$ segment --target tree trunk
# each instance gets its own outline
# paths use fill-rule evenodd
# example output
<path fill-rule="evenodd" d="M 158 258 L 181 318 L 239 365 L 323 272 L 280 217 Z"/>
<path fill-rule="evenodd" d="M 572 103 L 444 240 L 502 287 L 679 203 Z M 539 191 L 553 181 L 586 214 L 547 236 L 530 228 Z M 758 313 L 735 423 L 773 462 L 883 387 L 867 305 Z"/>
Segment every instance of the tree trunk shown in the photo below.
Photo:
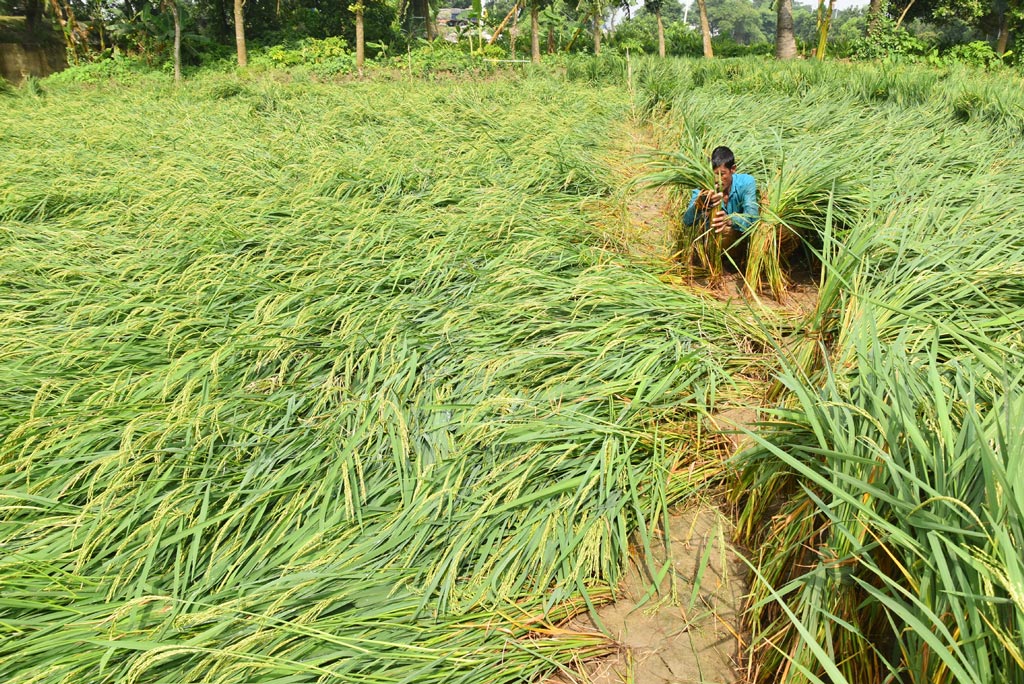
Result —
<path fill-rule="evenodd" d="M 238 65 L 241 67 L 247 67 L 247 56 L 244 25 L 243 12 L 244 0 L 234 0 L 234 13 L 235 35 Z"/>
<path fill-rule="evenodd" d="M 438 33 L 436 24 L 434 22 L 430 12 L 430 3 L 426 0 L 422 4 L 424 13 L 425 29 L 425 33 L 427 41 L 434 41 Z"/>
<path fill-rule="evenodd" d="M 708 20 L 705 0 L 697 0 L 699 9 L 701 29 L 703 38 L 703 49 L 705 58 L 713 58 L 713 51 L 712 47 L 710 26 Z"/>
<path fill-rule="evenodd" d="M 895 25 L 896 29 L 900 28 L 907 14 L 914 4 L 915 0 L 910 0 L 906 6 L 903 10 Z"/>
<path fill-rule="evenodd" d="M 174 43 L 173 50 L 174 72 L 174 80 L 177 85 L 181 80 L 181 28 L 180 15 L 176 0 L 166 0 L 173 18 L 174 26 Z"/>
<path fill-rule="evenodd" d="M 658 32 L 658 45 L 659 57 L 665 58 L 666 54 L 665 37 L 664 28 L 660 9 L 655 12 Z"/>
<path fill-rule="evenodd" d="M 601 17 L 596 14 L 593 18 L 594 24 L 593 36 L 594 50 L 594 55 L 599 55 L 601 46 Z"/>
<path fill-rule="evenodd" d="M 868 34 L 872 34 L 877 28 L 882 12 L 882 0 L 870 0 L 868 15 L 867 29 Z"/>
<path fill-rule="evenodd" d="M 792 59 L 797 55 L 792 8 L 792 0 L 777 0 L 778 4 L 776 40 L 776 48 L 775 55 L 777 59 Z"/>
<path fill-rule="evenodd" d="M 1000 18 L 999 28 L 996 51 L 1001 58 L 1005 53 L 1008 44 L 1009 34 L 1008 17 L 1006 12 L 1004 11 Z"/>
<path fill-rule="evenodd" d="M 510 56 L 512 60 L 516 60 L 516 44 L 519 32 L 518 27 L 518 20 L 519 12 L 517 11 L 513 16 L 512 26 L 510 30 Z"/>
<path fill-rule="evenodd" d="M 531 59 L 534 64 L 539 64 L 541 60 L 539 21 L 539 8 L 535 1 L 531 6 Z"/>
<path fill-rule="evenodd" d="M 554 32 L 553 28 L 549 27 L 547 34 L 547 51 L 549 55 L 553 55 L 555 52 L 555 45 Z"/>
<path fill-rule="evenodd" d="M 43 15 L 44 9 L 42 0 L 28 0 L 25 5 L 26 21 L 26 25 L 28 32 L 34 36 L 39 26 L 40 20 Z"/>
<path fill-rule="evenodd" d="M 360 3 L 356 5 L 355 16 L 355 20 L 356 58 L 356 66 L 359 77 L 363 77 L 363 69 L 365 58 L 364 21 L 364 6 Z"/>

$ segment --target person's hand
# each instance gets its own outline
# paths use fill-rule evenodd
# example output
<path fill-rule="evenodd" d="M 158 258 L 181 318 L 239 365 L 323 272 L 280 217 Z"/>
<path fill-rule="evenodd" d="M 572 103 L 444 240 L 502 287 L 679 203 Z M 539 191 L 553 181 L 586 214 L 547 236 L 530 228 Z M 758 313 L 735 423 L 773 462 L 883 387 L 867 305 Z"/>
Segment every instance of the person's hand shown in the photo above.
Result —
<path fill-rule="evenodd" d="M 701 193 L 701 200 L 705 206 L 714 207 L 720 207 L 724 199 L 723 193 L 717 192 L 710 190 L 703 190 Z"/>
<path fill-rule="evenodd" d="M 711 220 L 711 226 L 714 231 L 719 234 L 729 233 L 733 229 L 732 222 L 728 214 L 720 210 L 714 213 Z"/>

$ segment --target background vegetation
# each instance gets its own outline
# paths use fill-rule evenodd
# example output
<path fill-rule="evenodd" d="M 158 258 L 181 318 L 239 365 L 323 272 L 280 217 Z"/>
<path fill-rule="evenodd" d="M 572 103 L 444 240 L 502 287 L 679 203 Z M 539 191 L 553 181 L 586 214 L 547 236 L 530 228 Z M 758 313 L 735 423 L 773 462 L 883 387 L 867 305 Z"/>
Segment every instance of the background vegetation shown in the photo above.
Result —
<path fill-rule="evenodd" d="M 877 0 L 863 9 L 834 10 L 834 2 L 773 4 L 765 0 L 699 0 L 688 5 L 660 0 L 632 8 L 625 0 L 491 0 L 457 0 L 452 6 L 463 10 L 455 21 L 451 12 L 425 0 L 362 0 L 354 4 L 313 0 L 247 0 L 183 0 L 0 0 L 0 33 L 12 42 L 64 41 L 72 65 L 125 56 L 141 58 L 149 65 L 171 64 L 177 44 L 184 67 L 226 67 L 247 62 L 246 41 L 257 62 L 277 66 L 315 65 L 320 76 L 357 72 L 363 63 L 359 45 L 370 60 L 384 61 L 422 45 L 422 41 L 447 40 L 459 45 L 462 51 L 492 58 L 526 58 L 531 49 L 532 15 L 536 15 L 537 48 L 532 58 L 566 52 L 600 52 L 602 46 L 615 52 L 698 56 L 705 54 L 698 5 L 706 11 L 709 51 L 724 57 L 757 54 L 824 56 L 937 62 L 952 61 L 991 68 L 1016 62 L 1014 37 L 1024 18 L 1019 0 Z M 792 52 L 779 52 L 792 42 Z"/>

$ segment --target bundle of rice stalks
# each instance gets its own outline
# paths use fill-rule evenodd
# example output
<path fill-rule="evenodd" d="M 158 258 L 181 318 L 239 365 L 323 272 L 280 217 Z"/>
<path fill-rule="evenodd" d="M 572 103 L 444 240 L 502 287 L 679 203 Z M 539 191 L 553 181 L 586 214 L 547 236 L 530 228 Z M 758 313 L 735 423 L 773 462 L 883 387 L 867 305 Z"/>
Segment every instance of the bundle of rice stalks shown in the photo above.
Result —
<path fill-rule="evenodd" d="M 708 221 L 695 221 L 692 226 L 680 225 L 677 255 L 687 265 L 696 266 L 713 278 L 723 274 L 723 256 L 735 267 L 743 269 L 747 287 L 755 293 L 766 287 L 776 299 L 784 297 L 787 284 L 785 272 L 787 257 L 803 242 L 809 241 L 816 248 L 820 248 L 827 221 L 831 230 L 842 230 L 856 220 L 866 202 L 865 193 L 845 179 L 840 159 L 807 152 L 794 159 L 777 150 L 774 159 L 763 155 L 758 162 L 745 164 L 744 171 L 752 173 L 761 185 L 760 200 L 760 218 L 738 238 L 745 252 L 745 262 L 734 247 L 726 252 L 720 237 L 711 230 Z M 693 189 L 713 189 L 715 178 L 709 163 L 710 145 L 685 127 L 681 152 L 672 153 L 653 153 L 647 156 L 647 166 L 654 170 L 637 181 L 651 187 L 669 187 L 680 216 L 690 199 Z"/>
<path fill-rule="evenodd" d="M 756 291 L 765 286 L 777 300 L 783 298 L 787 285 L 785 270 L 786 260 L 801 243 L 809 242 L 815 251 L 823 245 L 826 230 L 842 234 L 861 214 L 867 200 L 865 194 L 846 179 L 840 158 L 805 155 L 796 160 L 782 158 L 766 181 L 761 196 L 760 219 L 744 236 L 747 241 L 747 255 L 745 274 L 747 287 Z"/>
<path fill-rule="evenodd" d="M 679 261 L 690 272 L 696 266 L 713 278 L 722 273 L 721 249 L 715 249 L 714 235 L 707 220 L 697 220 L 690 226 L 685 226 L 682 219 L 691 199 L 693 190 L 714 190 L 716 179 L 708 161 L 712 147 L 709 141 L 692 126 L 685 125 L 681 132 L 680 152 L 652 152 L 640 158 L 652 172 L 636 179 L 635 183 L 651 188 L 662 187 L 669 188 L 670 211 L 676 236 L 673 258 Z"/>

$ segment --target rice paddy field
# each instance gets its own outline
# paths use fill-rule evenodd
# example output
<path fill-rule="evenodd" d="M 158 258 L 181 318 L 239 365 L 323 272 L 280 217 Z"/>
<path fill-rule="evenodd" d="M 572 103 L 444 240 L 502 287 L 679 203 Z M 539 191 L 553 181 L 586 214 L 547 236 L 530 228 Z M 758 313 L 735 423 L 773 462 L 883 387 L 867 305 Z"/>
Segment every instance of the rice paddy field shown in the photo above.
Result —
<path fill-rule="evenodd" d="M 566 69 L 499 72 L 481 80 L 400 76 L 334 84 L 271 76 L 204 75 L 176 88 L 158 77 L 133 84 L 57 85 L 0 93 L 0 379 L 0 680 L 8 682 L 496 682 L 587 681 L 585 662 L 617 649 L 608 635 L 565 628 L 565 620 L 611 599 L 630 555 L 663 574 L 655 563 L 673 505 L 724 491 L 751 571 L 740 678 L 766 682 L 1024 682 L 1024 236 L 1024 98 L 1019 77 L 889 66 L 716 61 L 623 63 L 613 58 L 570 62 Z M 763 219 L 746 276 L 760 298 L 785 297 L 785 266 L 772 256 L 773 235 L 796 230 L 821 268 L 817 306 L 806 316 L 719 300 L 667 276 L 679 263 L 629 257 L 629 198 L 647 183 L 681 193 L 699 179 L 706 150 L 724 142 L 763 186 Z M 761 410 L 746 449 L 724 461 L 708 417 L 736 406 Z M 631 158 L 623 139 L 646 139 L 646 153 Z"/>

